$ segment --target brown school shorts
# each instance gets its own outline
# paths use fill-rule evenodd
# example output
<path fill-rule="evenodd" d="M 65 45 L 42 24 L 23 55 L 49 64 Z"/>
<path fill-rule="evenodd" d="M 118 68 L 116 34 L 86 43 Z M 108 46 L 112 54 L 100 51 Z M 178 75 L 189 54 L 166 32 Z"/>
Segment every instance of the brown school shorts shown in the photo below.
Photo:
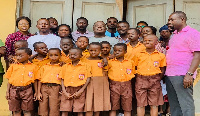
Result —
<path fill-rule="evenodd" d="M 39 113 L 37 114 L 41 115 L 54 116 L 60 116 L 60 93 L 59 93 L 61 89 L 61 86 L 59 84 L 51 83 L 43 83 L 41 87 L 42 101 L 39 101 Z"/>
<path fill-rule="evenodd" d="M 21 111 L 19 110 L 28 111 L 32 111 L 34 109 L 33 100 L 33 91 L 31 83 L 30 85 L 24 86 L 23 87 L 15 86 L 11 85 L 10 90 L 10 99 L 8 100 L 9 106 L 9 110 L 12 111 Z"/>
<path fill-rule="evenodd" d="M 86 94 L 85 89 L 84 91 L 79 98 L 67 99 L 65 97 L 63 93 L 61 97 L 60 111 L 65 111 L 70 112 L 74 111 L 72 112 L 83 112 L 84 110 L 86 95 L 84 94 Z M 67 93 L 73 94 L 78 91 L 83 87 L 81 86 L 77 87 L 67 87 L 65 88 Z"/>
<path fill-rule="evenodd" d="M 139 107 L 143 107 L 149 105 L 156 106 L 163 105 L 163 99 L 162 90 L 160 82 L 161 79 L 159 75 L 147 76 L 137 75 L 136 80 L 135 87 L 135 91 L 137 102 L 137 106 Z"/>
<path fill-rule="evenodd" d="M 110 87 L 111 103 L 111 110 L 119 110 L 120 108 L 120 104 L 121 102 L 122 109 L 125 111 L 131 111 L 132 109 L 132 88 L 131 81 L 122 82 L 114 81 L 110 80 Z"/>

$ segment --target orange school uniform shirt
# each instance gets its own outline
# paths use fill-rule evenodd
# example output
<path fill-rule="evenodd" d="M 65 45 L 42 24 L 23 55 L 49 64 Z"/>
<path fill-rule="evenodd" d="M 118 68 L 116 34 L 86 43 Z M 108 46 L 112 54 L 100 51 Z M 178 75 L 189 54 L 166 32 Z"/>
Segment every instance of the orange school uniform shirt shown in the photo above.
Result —
<path fill-rule="evenodd" d="M 134 62 L 135 60 L 135 64 L 137 67 L 137 74 L 143 75 L 145 76 L 149 76 L 161 73 L 160 67 L 165 67 L 166 65 L 166 59 L 164 54 L 159 52 L 156 50 L 152 53 L 150 54 L 145 51 L 147 50 L 144 50 L 140 52 L 141 53 L 136 54 L 134 60 L 135 58 Z"/>
<path fill-rule="evenodd" d="M 68 63 L 63 66 L 59 75 L 61 79 L 62 78 L 64 80 L 64 84 L 67 88 L 68 86 L 77 87 L 83 85 L 86 83 L 87 78 L 92 76 L 91 71 L 91 66 L 88 64 L 84 62 L 80 61 L 79 62 L 75 67 L 72 63 L 73 62 Z"/>
<path fill-rule="evenodd" d="M 108 71 L 108 76 L 111 80 L 116 81 L 122 82 L 131 80 L 131 79 L 135 77 L 134 72 L 135 74 L 135 66 L 133 61 L 131 60 L 125 59 L 121 62 L 116 59 L 112 59 L 108 61 L 108 66 L 106 67 Z"/>
<path fill-rule="evenodd" d="M 69 59 L 69 55 L 66 55 L 62 50 L 61 52 L 61 56 L 60 60 L 63 62 L 68 63 L 72 61 Z"/>
<path fill-rule="evenodd" d="M 142 43 L 138 42 L 138 44 L 136 46 L 132 47 L 129 42 L 127 45 L 127 53 L 125 54 L 125 58 L 128 59 L 134 60 L 133 57 L 134 59 L 134 55 L 146 49 L 146 48 Z"/>
<path fill-rule="evenodd" d="M 82 61 L 86 61 L 87 59 L 90 55 L 88 50 L 86 48 L 86 50 L 82 52 L 82 56 L 83 55 L 81 59 Z"/>
<path fill-rule="evenodd" d="M 32 83 L 34 83 L 34 81 L 37 77 L 36 78 L 37 74 L 38 68 L 35 64 L 29 63 L 28 63 L 24 65 L 20 63 L 16 63 L 18 64 L 11 64 L 11 65 L 7 71 L 5 75 L 5 79 L 6 78 L 8 79 L 10 84 L 14 86 L 26 86 Z"/>
<path fill-rule="evenodd" d="M 40 68 L 46 64 L 50 62 L 49 57 L 48 59 L 48 55 L 47 57 L 41 60 L 39 60 L 35 58 L 32 60 L 33 64 L 37 65 L 39 68 Z"/>
<path fill-rule="evenodd" d="M 89 64 L 91 67 L 91 72 L 93 77 L 102 76 L 103 76 L 103 71 L 102 67 L 103 69 L 102 63 L 101 65 L 102 60 L 88 60 L 87 58 L 86 63 Z"/>
<path fill-rule="evenodd" d="M 59 74 L 61 70 L 62 66 L 61 68 L 60 64 L 56 64 L 52 65 L 49 63 L 47 63 L 47 64 L 41 67 L 38 74 L 39 75 L 38 78 L 39 76 L 38 81 L 39 79 L 41 83 L 52 83 L 61 84 L 61 79 L 59 78 Z"/>

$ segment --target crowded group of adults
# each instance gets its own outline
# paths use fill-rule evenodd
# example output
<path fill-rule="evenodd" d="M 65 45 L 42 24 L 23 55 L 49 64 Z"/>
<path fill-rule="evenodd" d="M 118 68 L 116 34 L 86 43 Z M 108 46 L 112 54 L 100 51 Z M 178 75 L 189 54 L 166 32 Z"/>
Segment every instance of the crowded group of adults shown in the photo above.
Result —
<path fill-rule="evenodd" d="M 193 81 L 195 77 L 194 74 L 200 62 L 200 33 L 196 30 L 192 28 L 186 23 L 187 17 L 185 13 L 181 11 L 177 11 L 172 13 L 169 17 L 167 24 L 163 26 L 159 29 L 160 38 L 155 48 L 166 55 L 167 66 L 166 67 L 165 77 L 162 83 L 166 83 L 167 94 L 169 102 L 170 107 L 170 111 L 167 112 L 172 114 L 171 116 L 195 116 L 195 109 L 193 95 Z M 5 53 L 5 59 L 8 69 L 9 65 L 9 56 L 14 56 L 15 52 L 14 45 L 16 41 L 23 40 L 27 40 L 29 48 L 33 51 L 33 55 L 37 53 L 34 52 L 33 44 L 36 42 L 44 42 L 47 46 L 48 49 L 53 48 L 60 48 L 60 40 L 63 38 L 71 38 L 75 44 L 79 36 L 85 36 L 89 38 L 89 43 L 94 42 L 98 42 L 107 41 L 113 46 L 117 43 L 124 43 L 128 44 L 130 42 L 127 36 L 130 34 L 127 31 L 131 28 L 138 28 L 140 35 L 138 41 L 143 42 L 143 38 L 148 35 L 156 35 L 157 30 L 155 27 L 148 25 L 148 23 L 144 21 L 141 21 L 137 23 L 136 27 L 131 27 L 127 21 L 118 21 L 118 19 L 114 17 L 108 18 L 106 24 L 102 21 L 98 21 L 94 23 L 93 28 L 93 32 L 88 31 L 87 27 L 89 23 L 87 19 L 83 17 L 78 18 L 76 24 L 77 28 L 78 29 L 72 32 L 70 26 L 66 24 L 62 24 L 58 25 L 58 23 L 56 19 L 52 17 L 46 19 L 42 18 L 37 21 L 38 32 L 32 33 L 29 32 L 29 28 L 31 28 L 31 20 L 27 17 L 23 16 L 16 19 L 16 26 L 19 30 L 16 32 L 8 35 L 5 42 L 5 49 L 2 41 L 0 44 L 1 46 L 0 53 L 2 57 Z M 4 71 L 0 70 L 1 76 L 0 78 L 2 79 Z M 4 50 L 6 51 L 4 54 Z"/>

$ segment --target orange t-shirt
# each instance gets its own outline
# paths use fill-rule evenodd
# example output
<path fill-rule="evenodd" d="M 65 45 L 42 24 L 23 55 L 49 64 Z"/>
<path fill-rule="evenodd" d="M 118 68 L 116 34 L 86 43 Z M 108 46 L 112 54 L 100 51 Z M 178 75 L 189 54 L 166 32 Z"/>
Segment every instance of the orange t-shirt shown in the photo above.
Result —
<path fill-rule="evenodd" d="M 135 55 L 134 62 L 135 60 L 135 65 L 137 66 L 137 70 L 136 72 L 141 75 L 148 76 L 149 76 L 161 73 L 160 67 L 165 67 L 166 65 L 166 59 L 164 54 L 159 52 L 156 50 L 152 53 L 150 54 L 145 51 L 147 50 L 144 50 L 139 53 Z"/>
<path fill-rule="evenodd" d="M 60 60 L 63 62 L 68 63 L 72 61 L 69 59 L 69 55 L 66 55 L 62 50 L 61 52 L 61 56 Z"/>
<path fill-rule="evenodd" d="M 39 76 L 38 75 L 38 80 L 40 80 L 42 84 L 43 83 L 52 83 L 61 84 L 61 79 L 59 78 L 59 74 L 61 70 L 62 66 L 61 68 L 60 64 L 50 65 L 52 64 L 48 63 L 47 64 L 41 67 L 38 74 Z"/>
<path fill-rule="evenodd" d="M 28 63 L 24 65 L 20 63 L 16 63 L 18 64 L 11 64 L 11 65 L 7 71 L 5 75 L 5 79 L 6 78 L 10 81 L 8 82 L 14 86 L 26 86 L 32 83 L 34 83 L 34 81 L 36 78 L 38 69 L 37 65 L 30 63 Z"/>
<path fill-rule="evenodd" d="M 32 60 L 33 64 L 37 65 L 39 68 L 40 68 L 46 64 L 50 62 L 49 57 L 48 59 L 48 55 L 47 57 L 41 60 L 39 60 L 35 58 Z"/>
<path fill-rule="evenodd" d="M 133 59 L 134 57 L 134 55 L 146 49 L 146 48 L 142 43 L 138 42 L 138 44 L 136 46 L 132 47 L 129 42 L 127 45 L 127 52 L 124 57 L 127 59 L 135 60 Z"/>
<path fill-rule="evenodd" d="M 60 78 L 64 79 L 64 84 L 67 88 L 67 86 L 77 87 L 85 84 L 87 79 L 87 78 L 92 76 L 91 71 L 91 66 L 88 64 L 84 62 L 80 61 L 79 62 L 75 67 L 71 62 L 66 64 L 63 66 L 59 75 Z"/>
<path fill-rule="evenodd" d="M 108 61 L 108 66 L 106 67 L 108 70 L 108 76 L 111 80 L 116 81 L 122 82 L 131 80 L 131 79 L 135 77 L 134 72 L 135 74 L 135 66 L 133 61 L 131 60 L 125 59 L 121 62 L 116 59 L 112 59 Z"/>
<path fill-rule="evenodd" d="M 91 72 L 93 77 L 102 76 L 103 76 L 103 71 L 102 67 L 103 69 L 102 63 L 101 65 L 102 60 L 88 60 L 87 58 L 86 63 L 89 64 L 91 67 Z"/>

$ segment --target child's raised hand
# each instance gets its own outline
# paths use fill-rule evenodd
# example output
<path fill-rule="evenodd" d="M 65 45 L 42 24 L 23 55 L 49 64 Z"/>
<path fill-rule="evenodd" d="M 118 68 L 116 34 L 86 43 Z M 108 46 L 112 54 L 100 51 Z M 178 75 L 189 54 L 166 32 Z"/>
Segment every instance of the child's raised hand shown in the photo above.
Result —
<path fill-rule="evenodd" d="M 43 96 L 41 96 L 43 95 L 39 92 L 37 96 L 37 100 L 42 101 Z"/>
<path fill-rule="evenodd" d="M 66 99 L 72 99 L 74 97 L 69 93 L 65 92 L 61 93 L 64 94 Z"/>
<path fill-rule="evenodd" d="M 9 100 L 10 98 L 10 96 L 9 92 L 6 92 L 6 99 Z"/>

